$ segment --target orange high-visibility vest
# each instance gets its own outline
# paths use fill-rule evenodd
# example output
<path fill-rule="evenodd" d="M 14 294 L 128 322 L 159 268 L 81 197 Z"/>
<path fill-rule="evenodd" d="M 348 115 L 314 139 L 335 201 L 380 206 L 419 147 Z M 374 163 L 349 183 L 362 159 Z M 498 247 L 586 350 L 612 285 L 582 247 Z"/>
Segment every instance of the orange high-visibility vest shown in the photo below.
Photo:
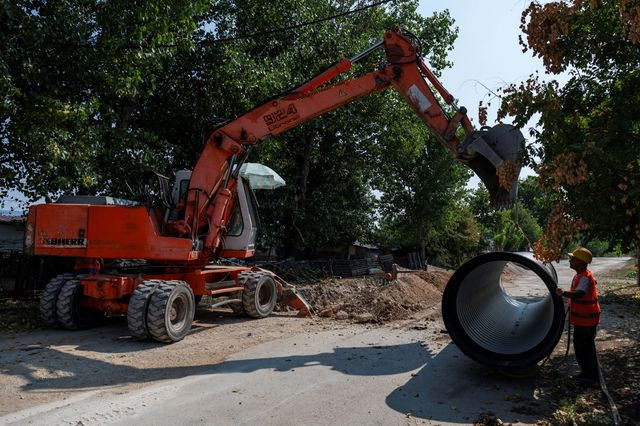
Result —
<path fill-rule="evenodd" d="M 571 287 L 572 293 L 577 287 L 582 277 L 586 276 L 589 280 L 591 284 L 589 291 L 582 297 L 578 299 L 569 299 L 570 321 L 573 326 L 594 326 L 598 324 L 601 310 L 598 301 L 597 289 L 596 287 L 597 283 L 591 271 L 587 270 L 574 276 Z"/>

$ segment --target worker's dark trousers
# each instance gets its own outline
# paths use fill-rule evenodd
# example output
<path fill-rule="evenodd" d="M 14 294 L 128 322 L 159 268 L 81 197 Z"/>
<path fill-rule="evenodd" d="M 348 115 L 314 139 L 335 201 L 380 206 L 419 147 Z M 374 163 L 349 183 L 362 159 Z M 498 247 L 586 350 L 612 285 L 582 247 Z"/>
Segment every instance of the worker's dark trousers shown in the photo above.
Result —
<path fill-rule="evenodd" d="M 598 366 L 595 346 L 596 326 L 574 326 L 574 348 L 577 361 L 581 368 L 584 375 L 591 379 L 598 380 Z"/>

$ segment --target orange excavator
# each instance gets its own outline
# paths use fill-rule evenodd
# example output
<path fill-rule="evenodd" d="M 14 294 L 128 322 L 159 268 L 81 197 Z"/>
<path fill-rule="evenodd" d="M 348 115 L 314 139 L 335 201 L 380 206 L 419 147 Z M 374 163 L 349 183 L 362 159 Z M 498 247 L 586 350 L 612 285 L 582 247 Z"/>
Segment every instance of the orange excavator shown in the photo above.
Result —
<path fill-rule="evenodd" d="M 197 302 L 204 295 L 214 296 L 215 306 L 228 305 L 234 312 L 256 318 L 268 316 L 278 302 L 293 307 L 302 315 L 310 315 L 311 309 L 289 284 L 273 273 L 258 268 L 224 265 L 215 261 L 221 258 L 245 259 L 254 256 L 258 219 L 255 199 L 250 184 L 240 171 L 250 154 L 262 141 L 367 95 L 393 86 L 442 144 L 460 161 L 474 170 L 486 186 L 495 204 L 506 204 L 513 200 L 517 191 L 518 155 L 524 143 L 522 134 L 511 126 L 500 124 L 494 127 L 474 130 L 463 107 L 457 108 L 453 97 L 441 84 L 419 55 L 419 46 L 408 33 L 396 28 L 385 33 L 382 40 L 350 59 L 344 58 L 323 72 L 285 94 L 267 101 L 213 131 L 192 171 L 179 171 L 171 188 L 168 178 L 158 175 L 160 205 L 144 204 L 97 196 L 63 196 L 54 203 L 33 205 L 28 211 L 25 250 L 35 255 L 75 257 L 75 271 L 55 277 L 45 286 L 40 303 L 41 318 L 48 326 L 75 329 L 87 327 L 106 314 L 126 314 L 129 330 L 137 338 L 173 342 L 183 339 L 191 327 Z M 351 68 L 352 64 L 379 48 L 385 48 L 386 62 L 377 69 L 359 77 L 332 84 L 324 84 Z M 101 261 L 118 259 L 117 267 L 101 268 Z M 447 114 L 438 100 L 437 95 L 449 106 Z M 462 141 L 456 137 L 460 126 L 465 136 Z"/>

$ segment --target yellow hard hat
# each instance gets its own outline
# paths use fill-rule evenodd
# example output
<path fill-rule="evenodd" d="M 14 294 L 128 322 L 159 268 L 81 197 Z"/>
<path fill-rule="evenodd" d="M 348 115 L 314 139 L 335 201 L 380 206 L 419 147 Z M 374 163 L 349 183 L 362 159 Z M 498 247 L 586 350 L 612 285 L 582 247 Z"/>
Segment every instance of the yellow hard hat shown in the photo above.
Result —
<path fill-rule="evenodd" d="M 569 257 L 574 257 L 588 264 L 592 262 L 592 253 L 587 249 L 583 247 L 578 247 L 571 253 L 567 253 Z"/>

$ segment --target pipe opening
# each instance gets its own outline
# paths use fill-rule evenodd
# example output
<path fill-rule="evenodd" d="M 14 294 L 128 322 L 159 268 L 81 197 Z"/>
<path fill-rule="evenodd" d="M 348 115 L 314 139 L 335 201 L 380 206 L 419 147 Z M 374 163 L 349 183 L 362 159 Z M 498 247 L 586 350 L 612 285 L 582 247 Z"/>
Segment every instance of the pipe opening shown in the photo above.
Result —
<path fill-rule="evenodd" d="M 443 317 L 448 331 L 456 345 L 469 357 L 488 366 L 499 368 L 517 368 L 531 366 L 548 355 L 556 345 L 564 326 L 564 309 L 561 301 L 554 293 L 557 283 L 557 276 L 552 266 L 538 262 L 527 256 L 511 253 L 491 253 L 473 258 L 457 270 L 450 280 L 443 296 Z"/>

